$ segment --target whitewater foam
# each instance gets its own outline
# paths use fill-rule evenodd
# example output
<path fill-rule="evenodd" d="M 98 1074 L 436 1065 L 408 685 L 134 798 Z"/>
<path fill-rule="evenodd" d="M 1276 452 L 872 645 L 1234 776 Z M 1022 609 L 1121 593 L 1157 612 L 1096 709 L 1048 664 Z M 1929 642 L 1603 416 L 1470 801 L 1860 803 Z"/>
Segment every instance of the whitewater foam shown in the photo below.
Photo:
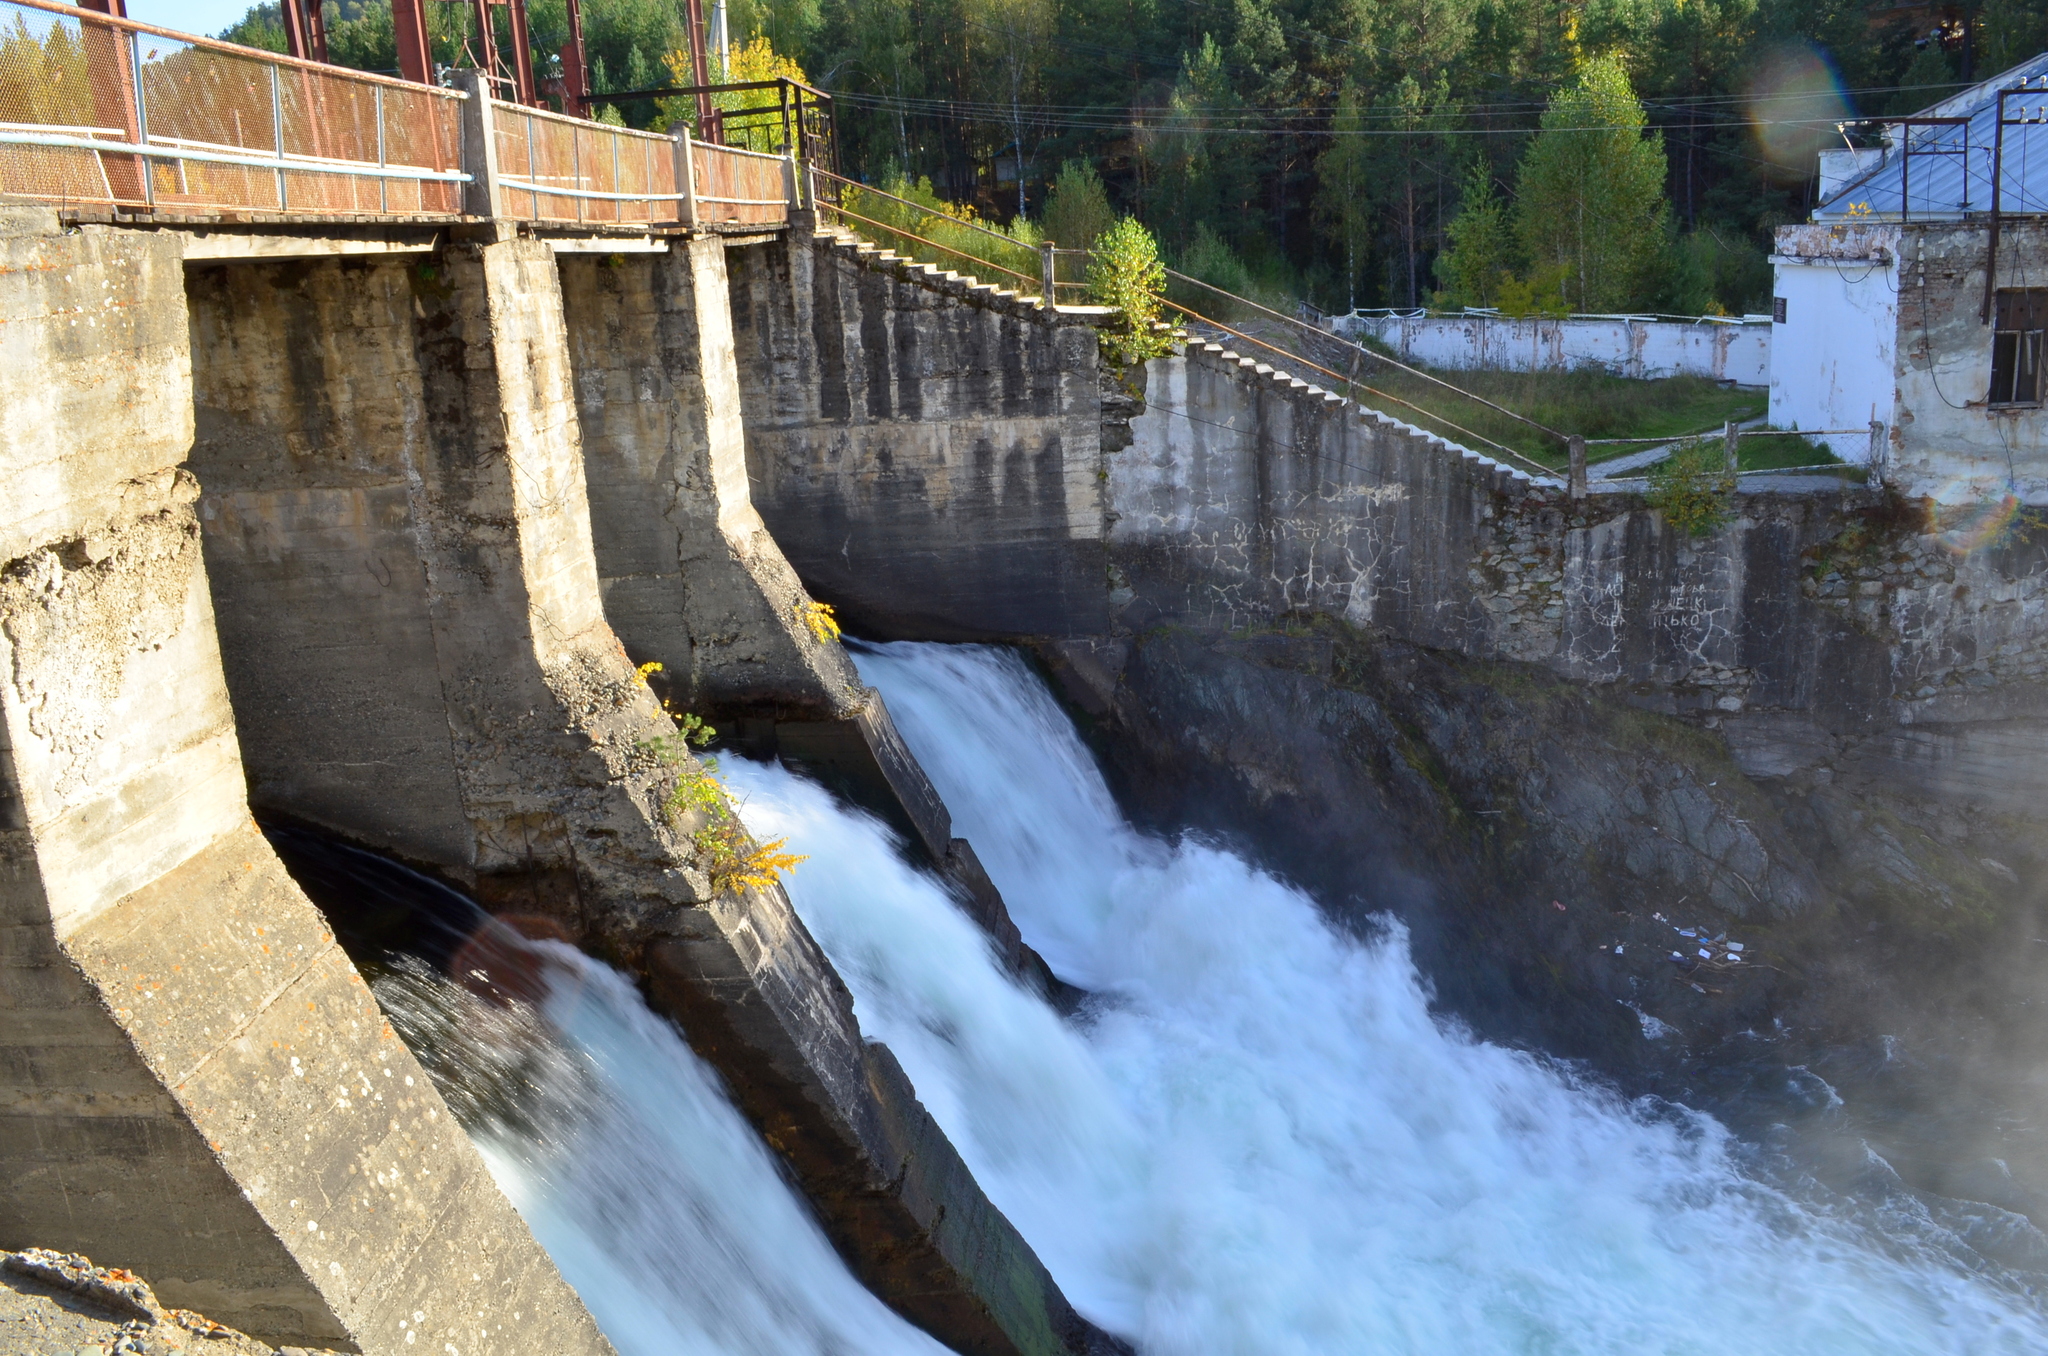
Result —
<path fill-rule="evenodd" d="M 1215 847 L 1149 841 L 1126 825 L 1070 723 L 1016 655 L 981 649 L 891 644 L 859 656 L 1031 942 L 1061 975 L 1098 995 L 1077 1022 L 1066 1022 L 1004 975 L 984 938 L 875 822 L 779 767 L 729 761 L 751 828 L 812 856 L 788 881 L 797 908 L 852 987 L 865 1033 L 888 1042 L 992 1199 L 1012 1218 L 1083 1312 L 1155 1356 L 1308 1353 L 2017 1352 L 2048 1350 L 2048 1321 L 2022 1292 L 1962 1266 L 1923 1235 L 1880 1236 L 1745 1177 L 1718 1122 L 1680 1109 L 1634 1106 L 1526 1055 L 1490 1045 L 1434 1018 L 1398 927 L 1364 939 L 1333 930 L 1307 898 Z"/>

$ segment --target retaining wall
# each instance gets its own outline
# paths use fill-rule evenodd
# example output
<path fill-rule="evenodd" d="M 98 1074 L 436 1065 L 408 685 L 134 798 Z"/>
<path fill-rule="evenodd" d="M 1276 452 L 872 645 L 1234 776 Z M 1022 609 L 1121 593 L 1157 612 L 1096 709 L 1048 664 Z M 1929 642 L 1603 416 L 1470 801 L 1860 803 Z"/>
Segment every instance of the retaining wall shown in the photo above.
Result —
<path fill-rule="evenodd" d="M 734 251 L 731 260 L 732 317 L 746 420 L 747 462 L 760 512 L 812 592 L 839 605 L 851 624 L 878 634 L 936 639 L 1051 635 L 1100 630 L 1105 624 L 1097 345 L 1092 307 L 1048 313 L 1014 295 L 829 234 L 792 230 L 786 237 Z"/>
<path fill-rule="evenodd" d="M 1767 319 L 1676 321 L 1622 318 L 1535 318 L 1350 315 L 1331 317 L 1333 330 L 1348 337 L 1369 337 L 1396 350 L 1404 360 L 1452 370 L 1561 371 L 1592 367 L 1630 378 L 1657 378 L 1686 375 L 1761 387 L 1771 381 L 1772 327 Z"/>

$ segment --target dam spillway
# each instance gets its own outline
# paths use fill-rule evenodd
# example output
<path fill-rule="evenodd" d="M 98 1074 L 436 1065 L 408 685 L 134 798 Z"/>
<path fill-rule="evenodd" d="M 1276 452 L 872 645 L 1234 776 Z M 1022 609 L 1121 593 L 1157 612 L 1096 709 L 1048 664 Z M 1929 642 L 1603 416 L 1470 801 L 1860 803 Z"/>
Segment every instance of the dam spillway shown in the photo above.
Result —
<path fill-rule="evenodd" d="M 601 1305 L 542 1251 L 720 1248 L 717 1231 L 602 1244 L 590 1218 L 521 1225 L 490 1171 L 542 1219 L 548 1172 L 479 1157 L 364 983 L 365 967 L 251 823 L 251 811 L 403 859 L 528 931 L 600 957 L 585 1062 L 628 1048 L 685 1098 L 706 1140 L 788 1179 L 772 1214 L 811 1216 L 800 1266 L 711 1322 L 741 1346 L 937 1340 L 967 1353 L 1201 1350 L 1283 1334 L 1309 1351 L 1389 1332 L 1483 1349 L 1519 1322 L 1569 1345 L 1657 1341 L 1727 1290 L 1759 1297 L 1725 1325 L 1768 1348 L 1795 1283 L 1819 1298 L 1782 1331 L 2025 1344 L 2048 1181 L 2025 1111 L 2028 1066 L 2039 808 L 2048 779 L 2048 538 L 2027 525 L 1947 521 L 1864 486 L 1826 501 L 1752 494 L 1718 534 L 1693 539 L 1625 495 L 1590 502 L 1212 343 L 1115 372 L 1097 348 L 1102 308 L 1050 305 L 867 246 L 789 196 L 761 221 L 588 222 L 486 182 L 469 212 L 182 216 L 11 204 L 0 210 L 0 448 L 7 963 L 0 1245 L 76 1248 L 276 1342 L 603 1352 Z M 1745 1162 L 1776 1130 L 1706 1117 L 1714 1077 L 1744 1079 L 1752 1039 L 1838 1059 L 1798 1087 L 1866 1106 L 1903 1088 L 1919 1152 L 1874 1149 L 1811 1194 Z M 707 766 L 673 743 L 682 713 L 714 723 L 749 828 L 816 846 L 786 890 L 717 878 L 681 791 Z M 1022 645 L 1085 721 L 1120 803 L 1013 658 L 881 649 L 857 672 L 817 606 L 872 635 Z M 1750 937 L 1755 961 L 1710 985 L 1651 946 L 1681 907 Z M 807 1317 L 790 1330 L 733 1317 L 779 1293 Z M 627 1176 L 676 1146 L 621 1128 Z M 436 93 L 488 142 L 489 97 Z M 648 1321 L 655 1344 L 699 1331 L 682 1311 Z M 1861 1090 L 1840 1071 L 1876 1043 Z"/>

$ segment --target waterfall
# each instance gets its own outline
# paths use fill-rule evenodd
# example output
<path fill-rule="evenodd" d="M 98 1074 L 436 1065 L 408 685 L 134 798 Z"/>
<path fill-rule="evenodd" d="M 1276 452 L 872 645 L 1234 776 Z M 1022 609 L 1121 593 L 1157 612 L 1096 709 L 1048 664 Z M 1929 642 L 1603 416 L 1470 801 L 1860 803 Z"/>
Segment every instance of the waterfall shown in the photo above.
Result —
<path fill-rule="evenodd" d="M 1071 1022 L 1007 978 L 980 934 L 880 825 L 779 766 L 729 761 L 749 827 L 811 856 L 787 881 L 798 910 L 852 988 L 865 1034 L 888 1042 L 988 1193 L 1039 1252 L 1077 1307 L 1151 1356 L 1681 1352 L 2037 1352 L 2048 1348 L 2048 1319 L 2021 1283 L 1980 1260 L 1909 1198 L 1865 1213 L 1771 1184 L 1743 1168 L 1744 1149 L 1712 1118 L 1665 1104 L 1631 1103 L 1540 1058 L 1485 1043 L 1432 1014 L 1398 926 L 1360 938 L 1333 928 L 1305 896 L 1215 846 L 1149 840 L 1125 823 L 1070 723 L 1017 655 L 995 650 L 901 644 L 866 649 L 859 658 L 1033 944 L 1060 975 L 1095 995 Z"/>
<path fill-rule="evenodd" d="M 559 943 L 541 943 L 548 960 L 546 996 L 540 1006 L 489 1002 L 414 964 L 375 980 L 377 996 L 465 1122 L 497 1181 L 622 1356 L 944 1356 L 946 1349 L 892 1313 L 851 1275 L 754 1130 L 728 1101 L 718 1078 L 644 1002 L 625 977 Z"/>

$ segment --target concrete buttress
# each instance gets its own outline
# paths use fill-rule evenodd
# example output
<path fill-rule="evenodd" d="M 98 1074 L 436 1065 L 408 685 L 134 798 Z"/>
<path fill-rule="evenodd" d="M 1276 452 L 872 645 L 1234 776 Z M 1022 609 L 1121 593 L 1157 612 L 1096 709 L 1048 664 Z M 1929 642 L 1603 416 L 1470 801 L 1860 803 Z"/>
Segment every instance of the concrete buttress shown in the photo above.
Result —
<path fill-rule="evenodd" d="M 48 211 L 0 208 L 0 406 L 0 478 L 0 789 L 0 1181 L 0 1247 L 52 1246 L 147 1274 L 161 1296 L 276 1343 L 379 1353 L 425 1350 L 608 1353 L 611 1349 L 502 1194 L 315 909 L 292 882 L 250 819 L 193 504 L 198 488 L 179 465 L 192 441 L 191 363 L 180 247 L 173 237 L 90 228 L 62 233 Z"/>
<path fill-rule="evenodd" d="M 553 252 L 540 240 L 510 238 L 499 226 L 453 241 L 434 259 L 193 268 L 190 286 L 199 432 L 192 460 L 206 489 L 201 517 L 231 694 L 258 806 L 288 812 L 466 879 L 498 913 L 541 915 L 642 978 L 802 1184 L 839 1251 L 887 1302 L 963 1353 L 1057 1353 L 1092 1339 L 1024 1240 L 986 1199 L 885 1048 L 863 1042 L 849 995 L 779 888 L 714 891 L 696 859 L 690 832 L 702 825 L 665 807 L 687 755 L 658 753 L 653 742 L 672 731 L 605 617 L 562 290 Z M 734 572 L 717 581 L 730 591 L 692 615 L 680 582 L 653 579 L 645 608 L 682 607 L 685 615 L 714 616 L 719 607 L 759 629 L 803 596 L 767 573 Z M 788 625 L 753 646 L 701 647 L 720 667 L 749 652 L 788 677 L 789 691 L 833 701 L 828 673 Z M 750 547 L 744 499 L 711 492 L 717 539 L 652 555 L 649 575 L 682 575 Z M 705 522 L 689 513 L 633 528 L 657 541 Z M 717 464 L 690 463 L 719 483 Z"/>
<path fill-rule="evenodd" d="M 863 686 L 844 649 L 806 621 L 812 600 L 753 506 L 748 480 L 739 373 L 733 346 L 725 243 L 714 235 L 674 240 L 668 253 L 562 256 L 564 306 L 585 452 L 595 552 L 607 616 L 632 658 L 665 666 L 657 685 L 681 707 L 710 718 L 739 746 L 756 755 L 782 754 L 854 801 L 882 814 L 948 878 L 1018 972 L 1043 977 L 1043 964 L 1024 947 L 1002 901 L 963 840 L 952 840 L 946 807 L 895 728 L 879 692 Z"/>

